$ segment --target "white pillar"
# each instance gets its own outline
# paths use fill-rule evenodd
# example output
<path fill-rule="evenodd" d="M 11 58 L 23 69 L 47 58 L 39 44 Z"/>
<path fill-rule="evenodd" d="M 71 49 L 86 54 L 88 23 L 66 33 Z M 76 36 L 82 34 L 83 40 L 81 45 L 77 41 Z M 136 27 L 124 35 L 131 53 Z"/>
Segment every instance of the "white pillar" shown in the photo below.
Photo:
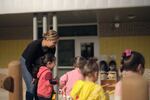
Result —
<path fill-rule="evenodd" d="M 56 54 L 55 52 L 56 60 L 56 66 L 54 68 L 53 73 L 54 77 L 59 76 L 57 75 L 58 73 L 58 45 L 56 45 Z M 53 27 L 53 30 L 57 31 L 57 26 L 58 28 L 57 23 L 57 18 L 56 13 L 53 13 L 52 23 Z M 55 86 L 54 88 L 56 91 L 56 100 L 59 100 L 58 95 L 58 86 Z"/>
<path fill-rule="evenodd" d="M 52 21 L 53 26 L 53 30 L 57 31 L 57 17 L 55 13 L 54 13 Z M 57 75 L 57 73 L 58 67 L 57 69 L 58 63 L 58 59 L 57 60 L 56 65 L 56 67 L 54 67 L 54 71 L 53 74 L 54 72 L 54 77 L 58 76 Z M 57 57 L 58 58 L 58 55 L 57 44 L 56 46 L 56 54 L 55 52 L 56 59 Z"/>
<path fill-rule="evenodd" d="M 47 31 L 47 13 L 44 13 L 42 18 L 43 22 L 43 33 L 46 33 Z"/>
<path fill-rule="evenodd" d="M 37 40 L 38 38 L 37 25 L 37 14 L 34 14 L 33 17 L 33 40 Z"/>

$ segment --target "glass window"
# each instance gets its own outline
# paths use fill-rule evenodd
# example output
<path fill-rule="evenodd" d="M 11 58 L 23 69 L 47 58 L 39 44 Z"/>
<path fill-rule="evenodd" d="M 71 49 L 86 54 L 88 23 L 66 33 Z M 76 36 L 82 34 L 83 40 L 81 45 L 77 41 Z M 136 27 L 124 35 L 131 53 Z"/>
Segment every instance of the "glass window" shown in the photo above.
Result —
<path fill-rule="evenodd" d="M 61 36 L 96 36 L 97 34 L 97 25 L 88 25 L 84 26 L 64 26 L 58 27 L 58 34 Z"/>
<path fill-rule="evenodd" d="M 92 42 L 88 43 L 81 43 L 81 56 L 86 58 L 87 59 L 90 57 L 94 57 L 94 43 L 90 43 Z"/>
<path fill-rule="evenodd" d="M 43 30 L 43 28 L 42 27 L 38 27 L 38 39 L 42 38 Z"/>
<path fill-rule="evenodd" d="M 58 65 L 61 66 L 72 66 L 72 61 L 75 55 L 75 44 L 74 40 L 59 40 L 58 47 Z"/>

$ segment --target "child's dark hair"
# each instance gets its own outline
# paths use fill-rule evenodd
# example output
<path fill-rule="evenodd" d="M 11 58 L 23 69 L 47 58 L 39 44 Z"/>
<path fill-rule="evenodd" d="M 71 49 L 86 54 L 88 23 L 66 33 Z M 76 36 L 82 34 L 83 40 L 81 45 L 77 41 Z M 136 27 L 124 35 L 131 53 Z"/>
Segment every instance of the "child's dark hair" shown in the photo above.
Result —
<path fill-rule="evenodd" d="M 112 60 L 109 62 L 109 66 L 114 65 L 116 66 L 116 61 Z"/>
<path fill-rule="evenodd" d="M 127 51 L 126 49 L 124 53 L 123 51 L 121 63 L 122 65 L 122 72 L 123 70 L 130 71 L 128 70 L 132 71 L 137 72 L 137 68 L 140 63 L 144 70 L 145 66 L 145 60 L 143 56 L 143 55 L 138 52 L 134 51 L 131 51 L 129 48 Z"/>
<path fill-rule="evenodd" d="M 99 67 L 96 61 L 98 60 L 95 58 L 89 58 L 89 59 L 85 65 L 82 71 L 84 77 L 85 76 L 91 75 L 95 72 L 98 72 L 99 71 Z"/>
<path fill-rule="evenodd" d="M 56 60 L 56 57 L 54 55 L 50 54 L 45 54 L 45 55 L 41 57 L 41 66 L 46 66 L 47 62 L 52 62 Z"/>
<path fill-rule="evenodd" d="M 83 57 L 78 56 L 74 58 L 73 61 L 73 66 L 79 68 L 79 69 L 83 69 L 83 68 L 86 63 L 86 59 Z"/>
<path fill-rule="evenodd" d="M 111 60 L 109 63 L 109 70 L 112 71 L 116 71 L 117 69 L 117 65 L 115 60 Z"/>
<path fill-rule="evenodd" d="M 101 72 L 102 71 L 108 72 L 109 70 L 109 68 L 106 61 L 104 60 L 103 60 L 99 62 Z"/>
<path fill-rule="evenodd" d="M 48 61 L 52 62 L 55 61 L 55 56 L 51 54 L 45 54 L 45 55 L 41 57 L 38 59 L 37 59 L 36 63 L 37 63 L 36 67 L 33 67 L 32 71 L 32 75 L 35 79 L 37 77 L 37 73 L 38 73 L 40 67 L 42 66 L 46 66 L 46 65 Z"/>

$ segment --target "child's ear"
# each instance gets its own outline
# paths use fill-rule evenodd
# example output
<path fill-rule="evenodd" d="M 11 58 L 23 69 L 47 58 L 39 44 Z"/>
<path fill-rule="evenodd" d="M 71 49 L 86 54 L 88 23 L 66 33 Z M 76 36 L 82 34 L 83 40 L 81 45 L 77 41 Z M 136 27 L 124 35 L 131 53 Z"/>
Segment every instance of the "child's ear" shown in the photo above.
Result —
<path fill-rule="evenodd" d="M 139 74 L 143 75 L 144 71 L 144 69 L 140 63 L 137 68 L 137 72 L 139 72 Z"/>

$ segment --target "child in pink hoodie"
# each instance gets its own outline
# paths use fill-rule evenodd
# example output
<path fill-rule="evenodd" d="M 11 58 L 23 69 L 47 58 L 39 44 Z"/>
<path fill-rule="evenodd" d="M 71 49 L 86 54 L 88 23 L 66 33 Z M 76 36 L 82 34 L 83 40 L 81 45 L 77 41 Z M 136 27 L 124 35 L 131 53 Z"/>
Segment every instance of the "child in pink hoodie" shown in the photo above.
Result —
<path fill-rule="evenodd" d="M 39 78 L 38 82 L 37 91 L 37 95 L 39 100 L 50 100 L 51 96 L 52 98 L 53 92 L 53 86 L 52 82 L 53 78 L 52 73 L 52 69 L 54 68 L 55 64 L 55 57 L 51 55 L 47 54 L 41 58 L 41 64 L 42 66 L 40 68 L 38 73 L 37 74 L 37 78 Z"/>
<path fill-rule="evenodd" d="M 73 63 L 73 65 L 75 69 L 66 73 L 62 76 L 60 78 L 60 89 L 62 89 L 65 94 L 64 93 L 65 97 L 69 97 L 70 95 L 70 93 L 74 84 L 77 80 L 82 80 L 83 78 L 83 74 L 82 76 L 81 71 L 83 67 L 86 63 L 86 59 L 82 57 L 78 57 L 80 56 L 76 57 L 75 56 Z"/>

